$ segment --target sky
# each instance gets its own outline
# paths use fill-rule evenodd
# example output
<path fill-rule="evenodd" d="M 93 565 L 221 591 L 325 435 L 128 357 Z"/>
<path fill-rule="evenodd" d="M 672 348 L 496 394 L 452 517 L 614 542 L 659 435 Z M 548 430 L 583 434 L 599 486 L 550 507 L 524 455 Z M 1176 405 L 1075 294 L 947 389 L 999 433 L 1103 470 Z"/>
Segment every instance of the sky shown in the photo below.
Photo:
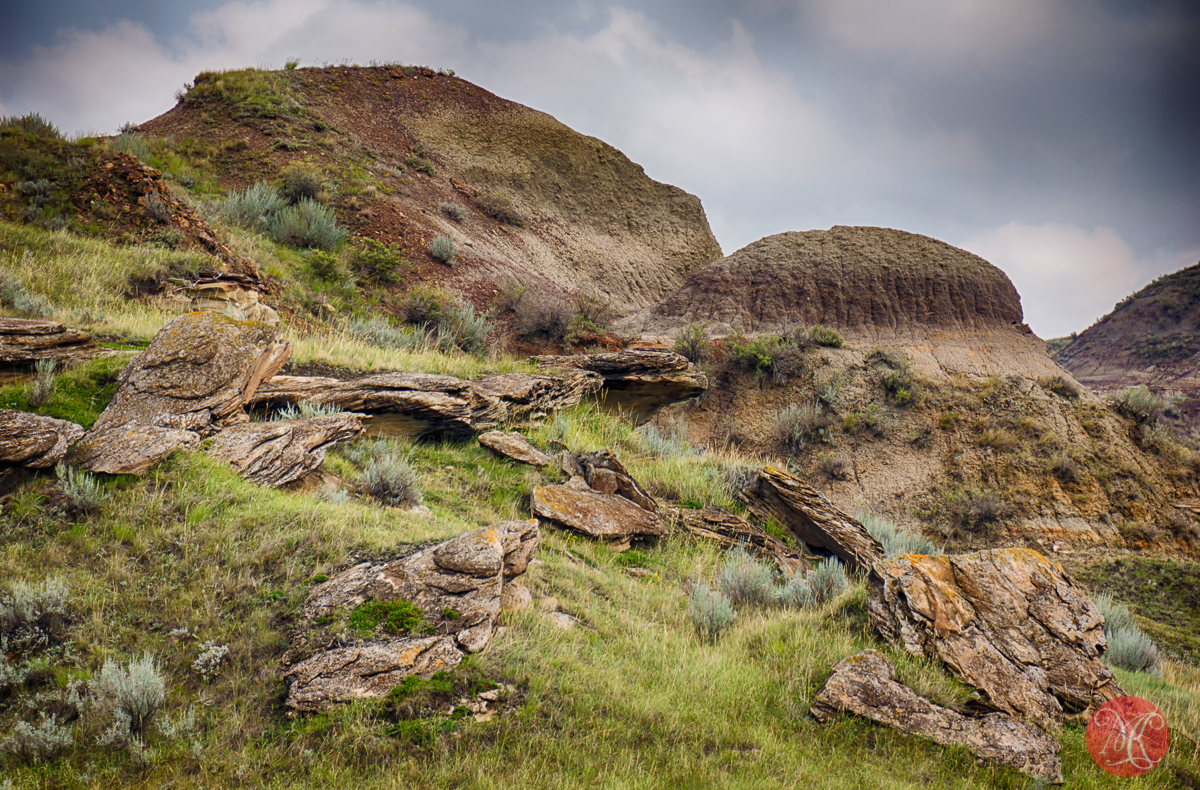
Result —
<path fill-rule="evenodd" d="M 667 0 L 625 4 L 587 0 L 415 0 L 193 0 L 0 0 L 0 115 L 38 111 L 69 133 L 113 133 L 123 123 L 145 121 L 172 108 L 176 91 L 201 71 L 256 66 L 394 62 L 447 68 L 497 94 L 550 114 L 571 127 L 615 145 L 653 177 L 698 195 L 725 254 L 772 233 L 847 225 L 876 225 L 925 234 L 977 253 L 1006 271 L 1021 294 L 1028 323 L 1043 338 L 1083 330 L 1126 296 L 1160 275 L 1200 262 L 1200 3 L 1188 0 Z"/>

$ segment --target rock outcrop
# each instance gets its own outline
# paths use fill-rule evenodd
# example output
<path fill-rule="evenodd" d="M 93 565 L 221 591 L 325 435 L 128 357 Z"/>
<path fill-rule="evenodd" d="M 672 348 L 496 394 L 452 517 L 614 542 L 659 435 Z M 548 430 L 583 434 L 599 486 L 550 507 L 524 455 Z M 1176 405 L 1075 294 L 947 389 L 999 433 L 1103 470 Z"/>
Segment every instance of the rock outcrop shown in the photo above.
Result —
<path fill-rule="evenodd" d="M 708 378 L 684 357 L 671 351 L 631 349 L 590 355 L 559 356 L 545 355 L 533 358 L 540 368 L 589 371 L 602 377 L 601 402 L 607 407 L 619 411 L 637 424 L 645 423 L 664 407 L 702 394 L 708 387 Z"/>
<path fill-rule="evenodd" d="M 95 340 L 85 332 L 67 327 L 62 323 L 40 320 L 0 317 L 0 362 L 12 365 L 29 365 L 41 359 L 53 359 L 60 363 L 76 362 L 91 358 L 99 352 L 99 347 Z"/>
<path fill-rule="evenodd" d="M 943 745 L 965 746 L 978 756 L 1007 765 L 1044 781 L 1060 783 L 1062 778 L 1059 744 L 1051 737 L 1034 727 L 1004 714 L 995 714 L 977 718 L 971 718 L 933 704 L 896 680 L 894 667 L 886 657 L 874 650 L 866 650 L 839 663 L 812 706 L 811 713 L 819 722 L 828 722 L 836 713 L 849 712 L 906 732 L 930 738 Z"/>
<path fill-rule="evenodd" d="M 588 371 L 565 371 L 554 375 L 515 373 L 499 374 L 486 377 L 479 381 L 480 386 L 497 394 L 506 405 L 506 420 L 525 422 L 541 419 L 555 412 L 577 405 L 585 396 L 593 394 L 600 389 L 603 383 L 601 377 Z"/>
<path fill-rule="evenodd" d="M 1071 582 L 1062 568 L 1029 549 L 996 549 L 951 556 L 902 555 L 877 564 L 877 575 L 868 579 L 868 607 L 873 627 L 886 641 L 917 655 L 944 662 L 959 678 L 980 691 L 989 707 L 1030 721 L 1051 732 L 1061 728 L 1064 708 L 1077 711 L 1124 694 L 1110 669 L 1100 660 L 1107 647 L 1102 627 L 1103 619 L 1094 604 Z"/>
<path fill-rule="evenodd" d="M 335 415 L 262 423 L 243 423 L 230 426 L 217 433 L 211 440 L 207 453 L 230 462 L 243 477 L 261 485 L 279 487 L 299 479 L 321 466 L 327 449 L 334 444 L 352 439 L 363 431 L 360 414 L 341 413 Z"/>
<path fill-rule="evenodd" d="M 161 329 L 151 344 L 120 375 L 115 396 L 71 455 L 71 462 L 94 472 L 139 474 L 181 446 L 194 444 L 200 438 L 214 433 L 226 424 L 246 421 L 244 407 L 262 381 L 277 373 L 291 353 L 290 343 L 277 341 L 274 330 L 265 324 L 241 322 L 214 313 L 191 313 L 176 318 Z"/>
<path fill-rule="evenodd" d="M 837 508 L 821 493 L 800 479 L 779 470 L 769 467 L 763 469 L 751 484 L 736 495 L 756 517 L 764 520 L 773 519 L 788 529 L 801 541 L 811 547 L 834 554 L 854 572 L 870 573 L 873 565 L 884 558 L 883 548 L 858 521 Z"/>
<path fill-rule="evenodd" d="M 53 466 L 64 458 L 69 447 L 84 436 L 85 432 L 81 425 L 68 421 L 10 409 L 0 409 L 0 463 L 14 464 L 34 468 L 45 468 Z"/>
<path fill-rule="evenodd" d="M 532 445 L 521 433 L 513 432 L 506 433 L 498 431 L 490 431 L 479 435 L 478 440 L 480 444 L 498 454 L 516 461 L 538 467 L 548 466 L 551 462 L 551 457 Z"/>
<path fill-rule="evenodd" d="M 760 527 L 736 515 L 715 507 L 706 507 L 702 509 L 678 508 L 663 508 L 669 512 L 668 520 L 674 528 L 683 530 L 694 537 L 713 542 L 728 549 L 742 546 L 751 553 L 773 562 L 790 577 L 806 569 L 807 564 L 801 554 Z"/>
<path fill-rule="evenodd" d="M 240 320 L 262 322 L 272 326 L 278 325 L 280 318 L 275 310 L 259 301 L 259 292 L 241 281 L 233 279 L 214 279 L 199 281 L 193 285 L 193 296 L 190 303 L 191 310 L 231 314 Z"/>
<path fill-rule="evenodd" d="M 628 472 L 612 452 L 606 451 L 574 455 L 568 452 L 562 454 L 563 469 L 573 476 L 566 484 L 539 486 L 532 491 L 531 502 L 534 515 L 557 527 L 565 527 L 596 539 L 607 541 L 616 549 L 623 550 L 628 548 L 632 539 L 664 535 L 668 530 L 659 515 L 657 503 Z"/>

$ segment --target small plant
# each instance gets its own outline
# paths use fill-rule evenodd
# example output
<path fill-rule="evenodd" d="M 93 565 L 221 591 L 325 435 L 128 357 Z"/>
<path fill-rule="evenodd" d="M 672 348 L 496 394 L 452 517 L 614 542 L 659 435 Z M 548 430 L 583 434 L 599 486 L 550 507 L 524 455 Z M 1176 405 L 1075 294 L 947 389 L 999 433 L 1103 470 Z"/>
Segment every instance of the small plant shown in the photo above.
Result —
<path fill-rule="evenodd" d="M 39 584 L 15 583 L 9 592 L 0 597 L 0 643 L 16 653 L 29 653 L 39 651 L 58 643 L 63 636 L 68 617 L 67 601 L 68 589 L 60 579 L 48 579 Z"/>
<path fill-rule="evenodd" d="M 30 293 L 16 274 L 0 274 L 0 303 L 8 306 L 22 316 L 34 318 L 47 318 L 53 313 L 53 306 L 46 297 L 38 293 Z M 27 270 L 33 267 L 34 262 L 31 254 L 27 248 L 23 253 L 19 268 Z"/>
<path fill-rule="evenodd" d="M 718 590 L 711 590 L 705 585 L 701 584 L 694 587 L 689 600 L 689 609 L 693 624 L 699 636 L 705 641 L 714 642 L 731 626 L 737 615 L 728 597 Z"/>
<path fill-rule="evenodd" d="M 766 605 L 772 601 L 774 589 L 774 571 L 771 564 L 757 560 L 748 553 L 744 547 L 739 546 L 729 550 L 726 554 L 717 583 L 718 587 L 729 599 L 732 603 L 743 605 L 747 604 Z"/>
<path fill-rule="evenodd" d="M 30 390 L 28 398 L 29 405 L 36 409 L 46 405 L 51 400 L 57 388 L 57 377 L 55 373 L 57 365 L 55 360 L 47 358 L 39 360 L 35 363 L 35 380 Z"/>
<path fill-rule="evenodd" d="M 280 176 L 279 192 L 289 204 L 296 205 L 305 200 L 318 201 L 324 190 L 324 181 L 322 173 L 316 168 L 311 165 L 299 163 L 293 163 L 281 171 Z"/>
<path fill-rule="evenodd" d="M 198 673 L 204 682 L 209 682 L 215 677 L 224 658 L 230 649 L 227 645 L 220 645 L 208 640 L 204 645 L 201 652 L 192 664 L 192 669 Z"/>
<path fill-rule="evenodd" d="M 1112 666 L 1138 672 L 1147 672 L 1157 674 L 1156 670 L 1159 658 L 1157 646 L 1138 627 L 1127 607 L 1114 601 L 1110 593 L 1101 593 L 1096 597 L 1094 602 L 1104 619 L 1103 629 L 1108 643 L 1108 648 L 1103 658 L 1105 662 Z"/>
<path fill-rule="evenodd" d="M 427 148 L 421 143 L 417 143 L 412 150 L 412 152 L 405 160 L 405 164 L 414 169 L 431 177 L 436 174 L 436 169 L 434 164 L 431 159 L 431 154 Z"/>
<path fill-rule="evenodd" d="M 512 275 L 506 277 L 499 290 L 499 294 L 491 306 L 502 313 L 507 312 L 520 313 L 521 306 L 525 298 L 530 293 L 530 287 L 522 284 Z"/>
<path fill-rule="evenodd" d="M 850 586 L 842 563 L 835 557 L 828 557 L 806 576 L 806 582 L 811 590 L 814 604 L 819 606 L 836 597 Z"/>
<path fill-rule="evenodd" d="M 833 480 L 849 480 L 853 472 L 853 465 L 850 457 L 842 453 L 826 453 L 822 452 L 819 456 L 819 470 L 824 477 Z"/>
<path fill-rule="evenodd" d="M 364 466 L 360 479 L 360 484 L 369 495 L 386 504 L 400 507 L 419 505 L 423 499 L 423 493 L 420 483 L 420 476 L 409 459 L 392 450 L 392 451 L 375 454 Z"/>
<path fill-rule="evenodd" d="M 145 210 L 147 215 L 159 223 L 169 223 L 173 217 L 173 213 L 170 207 L 163 201 L 161 197 L 155 194 L 151 194 L 146 197 L 145 206 Z"/>
<path fill-rule="evenodd" d="M 514 207 L 510 198 L 505 195 L 497 193 L 488 193 L 476 197 L 475 201 L 481 212 L 503 223 L 519 227 L 525 227 L 525 223 Z"/>
<path fill-rule="evenodd" d="M 363 634 L 370 633 L 380 628 L 386 633 L 395 634 L 411 634 L 422 624 L 423 614 L 420 609 L 410 602 L 403 599 L 392 601 L 368 601 L 361 604 L 351 611 L 348 620 L 351 627 Z"/>
<path fill-rule="evenodd" d="M 349 322 L 347 332 L 350 336 L 380 348 L 394 348 L 407 350 L 424 351 L 433 348 L 436 342 L 431 333 L 424 325 L 402 328 L 394 326 L 384 316 L 375 316 L 366 321 L 354 319 Z"/>
<path fill-rule="evenodd" d="M 442 319 L 454 303 L 454 297 L 446 291 L 425 283 L 419 283 L 411 288 L 405 295 L 399 306 L 400 311 L 405 321 L 412 324 L 436 325 L 438 321 Z"/>
<path fill-rule="evenodd" d="M 335 403 L 324 403 L 299 400 L 294 404 L 290 404 L 276 411 L 275 420 L 288 420 L 305 419 L 335 415 L 345 411 Z"/>
<path fill-rule="evenodd" d="M 666 428 L 660 428 L 652 424 L 648 423 L 638 430 L 647 449 L 651 454 L 660 457 L 685 457 L 698 454 L 687 441 L 686 432 L 680 424 L 676 423 Z"/>
<path fill-rule="evenodd" d="M 122 152 L 139 159 L 142 163 L 149 164 L 152 155 L 150 145 L 144 135 L 131 131 L 124 131 L 114 137 L 110 138 L 106 141 L 106 147 L 115 152 Z"/>
<path fill-rule="evenodd" d="M 435 238 L 429 245 L 429 250 L 432 256 L 437 260 L 448 265 L 453 265 L 454 259 L 456 252 L 453 238 L 446 235 L 442 235 Z"/>
<path fill-rule="evenodd" d="M 12 731 L 0 743 L 0 752 L 14 755 L 28 762 L 42 762 L 75 745 L 71 726 L 67 724 L 59 724 L 55 715 L 46 716 L 43 712 L 40 724 L 35 727 L 24 721 L 17 722 Z"/>
<path fill-rule="evenodd" d="M 229 192 L 225 199 L 215 204 L 214 208 L 219 217 L 225 221 L 251 231 L 262 232 L 267 231 L 272 218 L 288 204 L 276 188 L 264 182 L 259 182 L 244 190 Z"/>
<path fill-rule="evenodd" d="M 296 69 L 299 65 L 300 60 L 294 59 L 285 61 L 285 70 L 291 71 Z"/>
<path fill-rule="evenodd" d="M 692 323 L 680 331 L 675 340 L 673 348 L 675 352 L 687 358 L 690 362 L 698 364 L 706 359 L 709 355 L 709 335 L 705 324 Z"/>
<path fill-rule="evenodd" d="M 59 129 L 50 121 L 38 113 L 34 112 L 21 116 L 0 116 L 0 127 L 9 127 L 18 129 L 26 134 L 36 137 L 52 139 L 61 139 L 62 135 Z"/>
<path fill-rule="evenodd" d="M 913 534 L 903 529 L 890 520 L 869 512 L 861 511 L 856 514 L 856 518 L 868 532 L 873 537 L 882 545 L 886 557 L 893 557 L 905 554 L 938 555 L 944 553 L 931 542 L 922 536 Z"/>
<path fill-rule="evenodd" d="M 535 293 L 524 296 L 517 317 L 517 335 L 526 338 L 544 338 L 554 342 L 562 342 L 566 336 L 573 313 L 563 300 L 552 295 L 543 293 Z"/>
<path fill-rule="evenodd" d="M 1081 478 L 1081 472 L 1079 464 L 1070 456 L 1065 453 L 1059 453 L 1051 458 L 1047 464 L 1047 471 L 1065 484 L 1077 484 Z"/>
<path fill-rule="evenodd" d="M 347 235 L 347 231 L 337 225 L 336 218 L 332 211 L 315 200 L 303 197 L 298 203 L 283 208 L 269 218 L 268 233 L 275 242 L 298 248 L 319 248 L 332 251 L 341 246 Z"/>
<path fill-rule="evenodd" d="M 98 509 L 109 496 L 97 478 L 91 473 L 68 466 L 61 461 L 55 468 L 59 481 L 59 485 L 70 511 L 81 514 L 93 512 Z"/>
<path fill-rule="evenodd" d="M 983 528 L 1008 516 L 1012 510 L 995 493 L 989 490 L 963 487 L 947 496 L 947 504 L 950 516 L 955 526 L 976 529 Z"/>
<path fill-rule="evenodd" d="M 821 405 L 816 403 L 804 403 L 788 405 L 776 415 L 774 422 L 774 437 L 783 450 L 790 454 L 797 454 L 807 445 L 828 440 L 827 431 L 832 423 L 832 418 L 826 413 Z"/>
<path fill-rule="evenodd" d="M 110 724 L 97 740 L 100 745 L 127 745 L 132 738 L 143 738 L 150 723 L 165 701 L 165 679 L 158 671 L 151 654 L 145 652 L 141 658 L 131 661 L 124 669 L 111 659 L 107 659 L 100 672 L 88 682 L 93 709 L 102 721 Z"/>
<path fill-rule="evenodd" d="M 463 205 L 450 201 L 441 201 L 438 205 L 439 212 L 456 222 L 461 223 L 468 217 L 469 212 Z"/>
<path fill-rule="evenodd" d="M 808 336 L 811 342 L 819 346 L 838 348 L 844 347 L 844 339 L 837 331 L 827 327 L 818 325 L 811 327 L 808 331 Z"/>
<path fill-rule="evenodd" d="M 1165 414 L 1173 413 L 1176 405 L 1185 399 L 1178 395 L 1165 395 L 1161 397 L 1152 392 L 1144 384 L 1134 387 L 1122 389 L 1110 397 L 1110 403 L 1119 412 L 1141 424 L 1150 424 L 1155 422 Z"/>
<path fill-rule="evenodd" d="M 493 328 L 494 324 L 489 313 L 477 314 L 472 304 L 457 305 L 452 303 L 440 319 L 437 326 L 439 341 L 444 338 L 455 347 L 467 353 L 480 354 L 486 349 L 486 340 Z"/>
<path fill-rule="evenodd" d="M 1080 386 L 1073 381 L 1062 375 L 1055 376 L 1043 377 L 1038 380 L 1038 385 L 1044 390 L 1064 398 L 1071 399 L 1078 399 L 1082 394 Z"/>
<path fill-rule="evenodd" d="M 358 241 L 350 253 L 350 264 L 355 273 L 382 283 L 389 283 L 401 280 L 411 270 L 411 265 L 402 249 L 393 244 L 385 244 L 370 238 Z"/>

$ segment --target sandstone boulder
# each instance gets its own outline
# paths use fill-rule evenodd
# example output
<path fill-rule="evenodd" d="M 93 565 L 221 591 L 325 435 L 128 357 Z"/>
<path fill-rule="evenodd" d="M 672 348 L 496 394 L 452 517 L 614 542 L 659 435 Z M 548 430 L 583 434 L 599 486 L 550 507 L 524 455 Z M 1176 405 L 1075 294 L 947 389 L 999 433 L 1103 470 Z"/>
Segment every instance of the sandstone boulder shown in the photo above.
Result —
<path fill-rule="evenodd" d="M 51 321 L 0 317 L 0 362 L 17 365 L 30 364 L 42 359 L 53 359 L 61 363 L 81 361 L 96 355 L 99 351 L 99 346 L 91 336 L 77 329 L 70 329 L 63 324 Z"/>
<path fill-rule="evenodd" d="M 763 520 L 773 519 L 788 529 L 805 544 L 834 554 L 854 572 L 869 573 L 873 565 L 884 557 L 883 548 L 858 521 L 837 508 L 821 493 L 800 479 L 768 466 L 744 489 L 736 495 L 755 516 Z"/>
<path fill-rule="evenodd" d="M 563 371 L 555 375 L 515 373 L 498 374 L 481 379 L 479 385 L 499 395 L 507 407 L 506 418 L 508 422 L 538 420 L 555 412 L 576 405 L 586 396 L 598 391 L 603 383 L 600 376 L 587 370 Z"/>
<path fill-rule="evenodd" d="M 277 326 L 280 320 L 278 313 L 272 308 L 259 302 L 259 292 L 241 281 L 230 279 L 201 280 L 194 284 L 190 306 L 192 310 L 232 314 L 240 320 L 262 322 L 272 326 Z"/>
<path fill-rule="evenodd" d="M 462 654 L 455 646 L 452 637 L 433 636 L 401 639 L 328 650 L 290 667 L 284 677 L 289 686 L 286 704 L 291 708 L 302 711 L 320 711 L 332 703 L 364 698 L 382 698 L 409 676 L 430 677 L 437 672 L 452 669 L 462 661 Z"/>
<path fill-rule="evenodd" d="M 714 542 L 726 548 L 743 547 L 752 554 L 773 562 L 789 576 L 805 570 L 807 565 L 801 554 L 760 527 L 736 515 L 715 507 L 706 507 L 702 509 L 676 508 L 664 508 L 668 511 L 667 520 L 675 528 L 683 530 L 694 537 Z"/>
<path fill-rule="evenodd" d="M 84 429 L 75 423 L 41 415 L 8 409 L 0 409 L 0 462 L 36 468 L 45 468 L 53 466 L 64 458 L 69 447 L 84 436 Z"/>
<path fill-rule="evenodd" d="M 544 355 L 533 358 L 539 367 L 564 370 L 575 369 L 593 372 L 603 378 L 601 401 L 605 406 L 619 411 L 637 424 L 646 422 L 663 407 L 700 395 L 708 388 L 708 378 L 684 357 L 671 351 L 659 350 L 622 350 L 591 355 L 557 356 Z"/>
<path fill-rule="evenodd" d="M 1037 728 L 1004 714 L 994 714 L 978 718 L 969 718 L 926 700 L 896 680 L 894 667 L 886 657 L 874 650 L 866 650 L 839 663 L 812 706 L 811 713 L 818 721 L 827 722 L 837 713 L 849 712 L 906 732 L 928 737 L 941 744 L 966 746 L 977 756 L 1007 765 L 1044 781 L 1060 783 L 1062 778 L 1059 744 Z"/>
<path fill-rule="evenodd" d="M 582 477 L 589 487 L 602 494 L 616 494 L 632 502 L 639 507 L 651 513 L 657 512 L 658 506 L 656 502 L 628 472 L 610 449 L 596 452 L 563 455 L 563 467 L 570 475 Z"/>
<path fill-rule="evenodd" d="M 498 431 L 490 431 L 479 435 L 478 440 L 481 445 L 501 455 L 523 463 L 539 467 L 546 466 L 551 463 L 551 458 L 540 450 L 535 447 L 522 435 L 516 432 L 505 433 Z"/>
<path fill-rule="evenodd" d="M 229 461 L 243 477 L 262 485 L 279 487 L 299 479 L 321 466 L 327 449 L 334 444 L 349 440 L 362 432 L 361 415 L 350 413 L 340 413 L 335 415 L 296 420 L 261 423 L 243 423 L 227 427 L 212 438 L 208 451 L 210 455 Z"/>
<path fill-rule="evenodd" d="M 557 526 L 569 528 L 593 538 L 625 544 L 632 538 L 663 535 L 668 531 L 657 513 L 643 508 L 617 493 L 602 493 L 593 489 L 580 477 L 575 477 L 565 484 L 536 487 L 532 493 L 532 510 L 536 516 Z"/>
<path fill-rule="evenodd" d="M 888 642 L 917 655 L 944 662 L 959 678 L 980 691 L 988 707 L 1031 721 L 1046 730 L 1058 730 L 1062 725 L 1064 707 L 1076 711 L 1124 694 L 1110 669 L 1100 660 L 1107 646 L 1098 609 L 1071 581 L 1061 567 L 1029 549 L 997 549 L 952 556 L 906 555 L 882 561 L 868 580 L 868 607 L 873 628 Z"/>

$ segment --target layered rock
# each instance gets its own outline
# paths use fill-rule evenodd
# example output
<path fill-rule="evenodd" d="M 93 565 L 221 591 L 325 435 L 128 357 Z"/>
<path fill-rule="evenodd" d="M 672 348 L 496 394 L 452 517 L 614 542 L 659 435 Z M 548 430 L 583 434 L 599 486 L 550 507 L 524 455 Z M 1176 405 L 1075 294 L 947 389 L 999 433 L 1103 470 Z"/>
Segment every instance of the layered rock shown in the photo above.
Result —
<path fill-rule="evenodd" d="M 152 342 L 121 374 L 112 400 L 71 456 L 71 462 L 94 472 L 139 474 L 181 446 L 190 446 L 228 424 L 247 420 L 244 408 L 261 382 L 278 372 L 291 354 L 291 343 L 277 341 L 274 329 L 262 323 L 242 322 L 214 313 L 191 313 L 175 319 L 161 329 Z"/>
<path fill-rule="evenodd" d="M 756 517 L 762 520 L 774 520 L 788 529 L 801 541 L 811 547 L 831 553 L 836 556 L 854 572 L 869 573 L 873 565 L 884 558 L 883 547 L 858 521 L 834 506 L 822 493 L 798 478 L 769 466 L 761 471 L 752 483 L 736 495 Z"/>
<path fill-rule="evenodd" d="M 91 336 L 80 330 L 68 328 L 62 323 L 40 320 L 0 317 L 0 363 L 16 365 L 30 364 L 42 359 L 53 359 L 60 363 L 76 362 L 90 358 L 99 352 L 99 346 Z"/>
<path fill-rule="evenodd" d="M 798 552 L 760 527 L 736 515 L 715 507 L 706 507 L 702 509 L 676 508 L 663 508 L 669 511 L 669 520 L 673 527 L 685 531 L 694 537 L 713 542 L 728 549 L 743 547 L 751 553 L 773 562 L 790 577 L 802 571 L 808 566 L 803 556 Z"/>
<path fill-rule="evenodd" d="M 299 479 L 321 466 L 327 449 L 334 444 L 352 439 L 362 432 L 361 415 L 349 412 L 329 416 L 262 423 L 243 423 L 227 427 L 212 438 L 208 450 L 210 455 L 229 461 L 243 477 L 262 485 L 278 487 Z"/>
<path fill-rule="evenodd" d="M 590 537 L 628 546 L 628 541 L 633 538 L 664 535 L 667 530 L 657 513 L 646 510 L 622 496 L 612 493 L 602 493 L 590 488 L 583 479 L 576 477 L 561 485 L 541 486 L 535 488 L 531 494 L 533 514 L 557 526 L 569 528 Z"/>
<path fill-rule="evenodd" d="M 190 308 L 195 311 L 207 311 L 234 315 L 241 320 L 262 322 L 272 326 L 278 325 L 280 318 L 275 310 L 259 301 L 259 292 L 241 280 L 224 279 L 203 280 L 194 284 Z"/>
<path fill-rule="evenodd" d="M 76 423 L 41 415 L 8 409 L 0 409 L 0 462 L 35 468 L 45 468 L 53 466 L 64 458 L 69 447 L 84 436 L 85 430 Z"/>
<path fill-rule="evenodd" d="M 578 404 L 584 397 L 598 391 L 604 383 L 601 377 L 589 371 L 562 371 L 555 375 L 516 373 L 497 374 L 480 379 L 479 385 L 497 394 L 507 406 L 506 421 L 533 421 Z"/>
<path fill-rule="evenodd" d="M 480 444 L 498 454 L 516 461 L 538 467 L 546 466 L 551 463 L 551 458 L 543 452 L 535 447 L 519 433 L 515 432 L 506 433 L 498 431 L 489 431 L 479 436 L 478 440 Z"/>
<path fill-rule="evenodd" d="M 557 356 L 545 355 L 533 358 L 539 367 L 563 370 L 579 369 L 597 374 L 603 379 L 601 402 L 607 407 L 618 411 L 637 424 L 646 422 L 664 407 L 702 394 L 708 387 L 708 378 L 683 356 L 670 351 L 631 349 L 590 355 Z"/>
<path fill-rule="evenodd" d="M 896 680 L 894 667 L 886 657 L 874 650 L 866 650 L 839 663 L 812 705 L 811 713 L 819 722 L 828 722 L 836 713 L 849 712 L 906 732 L 930 738 L 943 745 L 965 746 L 978 756 L 1007 765 L 1044 781 L 1059 783 L 1062 779 L 1059 743 L 1035 727 L 1002 714 L 971 718 L 933 704 Z"/>
<path fill-rule="evenodd" d="M 1062 727 L 1064 707 L 1077 711 L 1124 694 L 1110 669 L 1100 660 L 1107 647 L 1102 627 L 1103 619 L 1094 604 L 1072 583 L 1061 567 L 1028 549 L 995 549 L 953 556 L 905 555 L 880 562 L 868 583 L 868 607 L 873 627 L 886 641 L 917 655 L 944 662 L 960 679 L 978 689 L 989 706 L 1053 731 Z"/>

